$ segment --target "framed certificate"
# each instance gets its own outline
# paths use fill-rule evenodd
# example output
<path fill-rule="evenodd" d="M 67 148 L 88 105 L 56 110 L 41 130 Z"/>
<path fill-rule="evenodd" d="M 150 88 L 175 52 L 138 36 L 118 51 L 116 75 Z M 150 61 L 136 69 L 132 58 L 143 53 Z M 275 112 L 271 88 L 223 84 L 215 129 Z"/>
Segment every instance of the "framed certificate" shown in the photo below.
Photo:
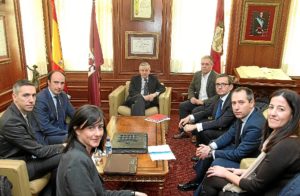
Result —
<path fill-rule="evenodd" d="M 153 0 L 131 0 L 131 19 L 134 20 L 153 20 Z"/>
<path fill-rule="evenodd" d="M 159 51 L 159 33 L 143 32 L 126 31 L 125 34 L 125 58 L 128 59 L 158 59 Z"/>
<path fill-rule="evenodd" d="M 6 25 L 5 17 L 4 15 L 0 15 L 0 63 L 3 62 L 8 61 L 9 59 L 9 53 L 7 40 Z"/>

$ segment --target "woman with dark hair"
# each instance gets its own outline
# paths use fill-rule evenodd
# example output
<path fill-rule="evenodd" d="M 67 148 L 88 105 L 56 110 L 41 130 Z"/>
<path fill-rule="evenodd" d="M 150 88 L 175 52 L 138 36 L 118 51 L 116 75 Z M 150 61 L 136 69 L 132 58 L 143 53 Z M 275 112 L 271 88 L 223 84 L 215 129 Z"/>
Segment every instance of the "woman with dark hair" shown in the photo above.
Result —
<path fill-rule="evenodd" d="M 96 106 L 90 105 L 85 105 L 78 108 L 69 124 L 67 144 L 64 150 L 64 153 L 60 161 L 57 173 L 57 187 L 56 196 L 102 196 L 106 195 L 127 196 L 135 195 L 140 196 L 147 196 L 143 193 L 128 190 L 114 191 L 105 190 L 102 184 L 102 180 L 98 173 L 97 169 L 91 157 L 97 148 L 103 151 L 105 138 L 107 133 L 105 129 L 103 112 Z"/>
<path fill-rule="evenodd" d="M 243 193 L 240 195 L 278 195 L 283 187 L 295 176 L 300 172 L 300 144 L 299 131 L 300 109 L 300 97 L 296 92 L 286 89 L 276 90 L 272 95 L 268 109 L 267 121 L 263 136 L 263 143 L 261 147 L 261 153 L 256 159 L 254 163 L 246 170 L 227 168 L 216 166 L 210 168 L 207 173 L 207 177 L 203 180 L 202 194 L 211 196 L 216 195 L 231 195 L 231 192 L 238 193 Z"/>

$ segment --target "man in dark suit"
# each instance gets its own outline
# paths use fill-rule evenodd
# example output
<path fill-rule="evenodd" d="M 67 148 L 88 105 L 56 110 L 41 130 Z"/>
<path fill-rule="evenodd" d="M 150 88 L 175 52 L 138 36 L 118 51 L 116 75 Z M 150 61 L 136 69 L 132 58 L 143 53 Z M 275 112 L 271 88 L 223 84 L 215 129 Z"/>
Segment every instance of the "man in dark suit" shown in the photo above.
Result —
<path fill-rule="evenodd" d="M 234 121 L 235 117 L 232 110 L 231 101 L 231 91 L 233 88 L 233 80 L 229 75 L 225 74 L 219 74 L 216 79 L 215 87 L 217 94 L 213 97 L 209 99 L 210 104 L 201 111 L 192 114 L 181 120 L 179 124 L 180 128 L 184 128 L 184 131 L 189 132 L 193 131 L 196 136 L 197 140 L 196 144 L 197 148 L 200 144 L 208 145 L 210 141 L 217 138 L 229 129 L 229 128 Z M 191 124 L 194 122 L 195 124 Z"/>
<path fill-rule="evenodd" d="M 63 146 L 62 144 L 58 145 L 43 145 L 37 142 L 34 133 L 34 126 L 39 124 L 32 111 L 35 104 L 36 96 L 36 89 L 34 85 L 27 80 L 18 80 L 13 87 L 13 95 L 12 93 L 13 102 L 4 113 L 0 120 L 0 157 L 6 159 L 10 159 L 25 160 L 30 181 L 40 177 L 51 171 L 56 169 L 59 163 Z M 47 187 L 50 190 L 55 187 L 55 175 L 52 175 L 52 184 Z M 53 195 L 55 195 L 55 191 L 53 191 Z"/>
<path fill-rule="evenodd" d="M 157 77 L 151 74 L 150 73 L 151 68 L 149 63 L 145 62 L 142 62 L 139 66 L 139 71 L 140 75 L 134 76 L 132 77 L 129 88 L 129 94 L 124 104 L 131 108 L 131 115 L 134 116 L 144 116 L 145 114 L 145 109 L 155 106 L 158 106 L 158 96 L 165 91 L 165 87 L 161 84 Z"/>
<path fill-rule="evenodd" d="M 34 112 L 38 118 L 43 128 L 43 129 L 36 132 L 37 139 L 42 142 L 44 139 L 46 144 L 54 144 L 63 143 L 67 136 L 67 131 L 68 127 L 66 121 L 66 116 L 72 117 L 75 111 L 75 110 L 71 104 L 67 94 L 63 91 L 65 83 L 65 76 L 62 72 L 58 71 L 53 71 L 48 74 L 48 78 L 47 82 L 49 87 L 44 89 L 37 94 L 36 105 L 34 109 Z"/>
<path fill-rule="evenodd" d="M 209 105 L 208 98 L 210 98 L 216 95 L 215 86 L 215 82 L 217 74 L 216 72 L 212 70 L 213 64 L 213 59 L 209 56 L 205 56 L 201 58 L 201 71 L 199 71 L 195 73 L 191 83 L 190 83 L 188 91 L 188 100 L 185 101 L 179 104 L 179 116 L 180 120 L 184 118 L 188 115 L 197 111 L 200 111 L 204 109 L 204 107 L 200 107 L 198 106 Z M 183 129 L 179 127 L 179 133 L 174 135 L 173 138 L 178 139 L 184 138 L 189 136 L 183 131 Z"/>
<path fill-rule="evenodd" d="M 196 190 L 195 195 L 199 194 L 201 190 L 201 186 L 199 186 L 203 179 L 207 170 L 211 166 L 218 165 L 231 168 L 239 168 L 239 165 L 242 158 L 257 156 L 259 152 L 258 150 L 260 143 L 262 130 L 266 120 L 259 109 L 255 108 L 254 97 L 252 90 L 245 87 L 239 87 L 233 91 L 231 101 L 234 114 L 237 119 L 226 133 L 225 133 L 217 139 L 208 145 L 201 144 L 196 150 L 196 154 L 200 159 L 195 166 L 196 176 L 193 180 L 185 184 L 179 184 L 177 188 L 183 191 L 198 189 Z"/>

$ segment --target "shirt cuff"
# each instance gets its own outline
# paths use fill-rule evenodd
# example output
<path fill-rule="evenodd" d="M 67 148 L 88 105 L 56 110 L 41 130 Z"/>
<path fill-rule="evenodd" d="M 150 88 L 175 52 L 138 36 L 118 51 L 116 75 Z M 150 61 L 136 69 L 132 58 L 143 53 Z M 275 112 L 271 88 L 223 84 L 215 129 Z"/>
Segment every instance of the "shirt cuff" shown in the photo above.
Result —
<path fill-rule="evenodd" d="M 193 123 L 195 119 L 193 115 L 189 115 L 189 119 L 191 123 L 192 122 Z"/>
<path fill-rule="evenodd" d="M 208 145 L 214 150 L 218 149 L 217 148 L 217 144 L 214 142 L 213 142 Z"/>
<path fill-rule="evenodd" d="M 199 132 L 203 131 L 202 123 L 198 123 L 196 124 L 197 128 L 198 133 Z"/>
<path fill-rule="evenodd" d="M 161 92 L 155 92 L 156 94 L 157 97 L 160 93 Z"/>
<path fill-rule="evenodd" d="M 211 154 L 214 160 L 215 158 L 215 150 L 213 150 L 212 149 Z"/>

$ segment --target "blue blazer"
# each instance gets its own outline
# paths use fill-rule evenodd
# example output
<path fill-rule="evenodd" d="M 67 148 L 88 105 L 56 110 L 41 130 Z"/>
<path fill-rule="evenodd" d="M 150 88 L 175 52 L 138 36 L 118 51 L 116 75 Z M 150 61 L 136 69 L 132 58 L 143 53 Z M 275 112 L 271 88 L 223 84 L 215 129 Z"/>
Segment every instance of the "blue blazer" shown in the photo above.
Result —
<path fill-rule="evenodd" d="M 251 115 L 250 115 L 243 128 L 242 133 L 240 137 L 240 142 L 238 146 L 230 150 L 226 150 L 222 148 L 230 146 L 235 140 L 237 128 L 238 124 L 237 121 L 230 127 L 228 131 L 218 138 L 215 142 L 217 145 L 217 149 L 215 152 L 215 158 L 222 158 L 238 162 L 243 158 L 257 155 L 259 146 L 261 142 L 262 131 L 266 121 L 264 117 L 259 109 L 255 108 Z"/>
<path fill-rule="evenodd" d="M 71 104 L 68 97 L 67 97 L 66 93 L 63 92 L 58 95 L 61 106 L 62 114 L 61 113 L 59 117 L 57 120 L 57 115 L 55 105 L 51 95 L 48 88 L 45 88 L 37 94 L 36 104 L 34 109 L 34 113 L 35 113 L 40 123 L 43 128 L 42 133 L 41 132 L 37 132 L 37 137 L 53 136 L 62 135 L 66 135 L 67 133 L 67 124 L 65 120 L 67 116 L 71 117 L 72 118 L 75 112 L 74 108 Z"/>

